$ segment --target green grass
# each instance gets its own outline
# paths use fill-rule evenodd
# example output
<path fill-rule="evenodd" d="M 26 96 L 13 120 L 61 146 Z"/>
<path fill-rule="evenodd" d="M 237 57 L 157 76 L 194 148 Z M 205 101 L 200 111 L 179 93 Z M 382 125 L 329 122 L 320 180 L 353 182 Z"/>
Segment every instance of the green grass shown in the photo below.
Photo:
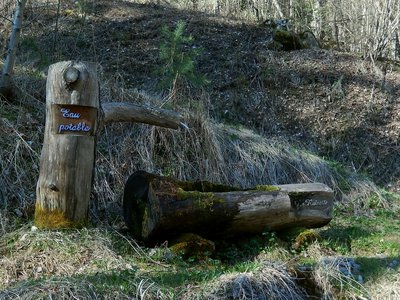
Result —
<path fill-rule="evenodd" d="M 400 239 L 399 198 L 399 194 L 383 192 L 390 204 L 390 207 L 386 208 L 367 209 L 363 214 L 354 215 L 350 213 L 341 212 L 337 213 L 331 223 L 325 228 L 320 231 L 323 238 L 322 245 L 326 248 L 332 250 L 338 255 L 354 258 L 360 266 L 360 273 L 365 283 L 370 285 L 386 277 L 386 281 L 391 282 L 391 276 L 399 272 L 400 262 Z"/>
<path fill-rule="evenodd" d="M 137 281 L 137 268 L 124 270 L 108 272 L 99 272 L 94 274 L 78 276 L 77 278 L 91 283 L 98 294 L 107 294 L 111 291 L 115 290 L 130 294 L 136 292 L 135 285 L 131 283 Z"/>
<path fill-rule="evenodd" d="M 393 267 L 389 267 L 390 263 L 395 260 L 400 261 L 400 256 L 390 256 L 386 257 L 356 257 L 357 262 L 361 265 L 361 272 L 366 282 L 376 280 L 381 277 L 389 275 L 391 273 L 399 272 L 400 270 L 399 264 Z"/>
<path fill-rule="evenodd" d="M 217 252 L 210 258 L 200 259 L 193 257 L 186 259 L 174 254 L 164 245 L 157 248 L 139 247 L 135 241 L 118 232 L 101 229 L 68 230 L 56 232 L 30 232 L 28 227 L 2 238 L 0 253 L 5 257 L 26 260 L 28 256 L 19 251 L 30 251 L 29 259 L 38 259 L 44 254 L 52 256 L 67 268 L 78 268 L 79 263 L 76 257 L 85 261 L 87 271 L 80 273 L 75 270 L 72 275 L 54 275 L 45 273 L 17 281 L 11 285 L 2 287 L 6 291 L 28 293 L 27 286 L 31 291 L 47 289 L 56 293 L 59 284 L 66 290 L 74 286 L 73 292 L 82 297 L 106 296 L 127 299 L 146 292 L 148 297 L 159 297 L 166 299 L 179 299 L 180 295 L 185 294 L 189 285 L 203 291 L 207 290 L 210 285 L 229 274 L 258 274 L 263 267 L 263 262 L 270 261 L 290 266 L 303 265 L 316 268 L 321 255 L 351 257 L 361 266 L 360 272 L 366 284 L 388 277 L 399 272 L 399 264 L 393 266 L 393 261 L 400 261 L 400 222 L 397 217 L 398 210 L 381 208 L 368 211 L 364 214 L 354 215 L 338 210 L 330 225 L 317 230 L 322 238 L 293 251 L 291 247 L 297 235 L 277 235 L 271 231 L 259 236 L 233 241 L 217 242 Z M 334 277 L 332 285 L 338 282 L 352 284 L 351 280 Z M 393 207 L 398 202 L 397 195 L 392 195 Z M 314 254 L 313 249 L 317 244 L 319 252 Z M 81 254 L 86 252 L 88 257 Z M 63 261 L 56 257 L 61 256 Z"/>
<path fill-rule="evenodd" d="M 321 234 L 324 238 L 324 244 L 333 250 L 343 254 L 348 254 L 359 255 L 368 254 L 372 255 L 381 254 L 396 256 L 400 256 L 400 221 L 398 217 L 398 213 L 390 210 L 382 209 L 377 209 L 367 215 L 339 215 L 335 217 L 327 229 L 322 230 Z"/>
<path fill-rule="evenodd" d="M 185 264 L 181 263 L 174 265 L 174 270 L 160 270 L 153 272 L 148 273 L 147 276 L 159 286 L 162 288 L 166 289 L 173 288 L 171 289 L 181 288 L 188 284 L 200 284 L 214 279 L 224 274 L 225 269 L 222 267 L 211 263 L 205 262 L 200 263 L 189 263 Z"/>

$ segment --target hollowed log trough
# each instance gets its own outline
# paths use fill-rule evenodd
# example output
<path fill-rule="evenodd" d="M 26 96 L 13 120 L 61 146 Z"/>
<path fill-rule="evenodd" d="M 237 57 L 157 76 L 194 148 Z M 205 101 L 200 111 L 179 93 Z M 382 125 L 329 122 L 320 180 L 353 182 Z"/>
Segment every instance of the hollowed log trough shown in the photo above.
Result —
<path fill-rule="evenodd" d="M 266 185 L 257 186 L 253 188 L 242 190 L 235 187 L 215 184 L 206 181 L 194 182 L 186 182 L 156 175 L 142 171 L 137 171 L 129 177 L 124 189 L 123 206 L 125 222 L 135 238 L 151 243 L 161 242 L 175 237 L 183 233 L 195 233 L 207 238 L 229 238 L 234 236 L 253 235 L 268 231 L 275 231 L 298 226 L 310 228 L 321 227 L 329 223 L 332 218 L 332 211 L 334 200 L 334 193 L 329 187 L 320 183 L 310 183 L 279 185 L 270 186 Z"/>

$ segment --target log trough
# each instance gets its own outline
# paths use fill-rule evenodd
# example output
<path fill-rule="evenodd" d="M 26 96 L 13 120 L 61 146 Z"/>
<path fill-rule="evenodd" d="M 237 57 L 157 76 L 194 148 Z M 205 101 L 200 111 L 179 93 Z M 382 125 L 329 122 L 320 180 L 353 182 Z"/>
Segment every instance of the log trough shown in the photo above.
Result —
<path fill-rule="evenodd" d="M 246 236 L 258 234 L 267 231 L 277 231 L 292 227 L 318 228 L 328 224 L 332 218 L 332 212 L 334 200 L 334 193 L 329 187 L 321 183 L 309 183 L 278 185 L 262 185 L 243 190 L 235 187 L 211 183 L 206 181 L 192 182 L 179 181 L 138 170 L 128 178 L 125 186 L 123 200 L 123 206 L 125 222 L 135 238 L 151 244 L 171 239 L 183 233 L 195 233 L 207 238 L 229 238 L 235 236 Z"/>

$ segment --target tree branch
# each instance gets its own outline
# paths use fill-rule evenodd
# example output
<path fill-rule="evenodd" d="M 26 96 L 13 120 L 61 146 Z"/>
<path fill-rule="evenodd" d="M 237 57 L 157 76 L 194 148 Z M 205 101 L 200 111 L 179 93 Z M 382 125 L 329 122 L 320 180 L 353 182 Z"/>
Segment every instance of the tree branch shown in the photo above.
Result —
<path fill-rule="evenodd" d="M 142 123 L 164 127 L 173 129 L 184 128 L 188 128 L 182 121 L 182 116 L 174 112 L 163 109 L 144 106 L 139 105 L 131 103 L 113 102 L 105 103 L 101 105 L 104 116 L 103 117 L 103 123 L 122 122 L 135 122 Z"/>

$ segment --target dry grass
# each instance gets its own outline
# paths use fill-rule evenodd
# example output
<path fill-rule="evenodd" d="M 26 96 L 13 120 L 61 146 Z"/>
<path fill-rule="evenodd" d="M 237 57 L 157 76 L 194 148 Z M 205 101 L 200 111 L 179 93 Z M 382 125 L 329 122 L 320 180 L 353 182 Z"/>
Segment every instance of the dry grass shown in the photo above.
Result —
<path fill-rule="evenodd" d="M 2 237 L 0 245 L 0 299 L 133 299 L 171 299 L 168 292 L 164 292 L 152 281 L 143 274 L 138 273 L 139 268 L 136 263 L 142 264 L 148 268 L 151 265 L 164 268 L 169 267 L 151 259 L 149 255 L 131 239 L 123 236 L 116 231 L 99 228 L 63 231 L 43 231 L 25 226 Z"/>
<path fill-rule="evenodd" d="M 169 294 L 163 292 L 151 281 L 147 279 L 139 279 L 136 281 L 129 281 L 131 291 L 126 292 L 122 289 L 118 290 L 118 286 L 115 290 L 111 289 L 102 289 L 96 286 L 96 275 L 88 279 L 82 278 L 60 278 L 48 279 L 36 282 L 24 282 L 13 288 L 4 291 L 0 291 L 0 298 L 6 300 L 12 300 L 53 299 L 98 299 L 107 300 L 120 299 L 124 300 L 133 299 L 147 300 L 160 299 L 174 299 Z M 102 279 L 100 274 L 97 279 Z"/>
<path fill-rule="evenodd" d="M 2 238 L 0 251 L 4 256 L 0 260 L 0 281 L 3 286 L 12 285 L 17 282 L 29 279 L 37 279 L 45 276 L 68 276 L 94 273 L 100 270 L 102 271 L 119 270 L 127 268 L 123 261 L 120 261 L 118 255 L 112 251 L 112 243 L 109 236 L 105 235 L 98 229 L 85 229 L 78 231 L 67 232 L 53 231 L 29 231 L 25 226 L 17 231 L 7 234 Z"/>
<path fill-rule="evenodd" d="M 244 300 L 249 299 L 307 299 L 305 291 L 297 285 L 295 280 L 288 272 L 285 266 L 270 262 L 269 261 L 260 262 L 260 266 L 256 270 L 252 271 L 237 273 L 229 273 L 223 275 L 206 285 L 201 287 L 202 291 L 199 291 L 199 287 L 193 287 L 187 292 L 182 295 L 180 299 L 208 299 L 212 300 L 223 299 L 240 299 Z"/>
<path fill-rule="evenodd" d="M 322 299 L 330 300 L 331 299 L 370 299 L 369 291 L 360 283 L 357 280 L 354 269 L 354 260 L 351 258 L 347 258 L 339 256 L 327 256 L 326 249 L 323 249 L 320 244 L 316 242 L 309 246 L 304 256 L 309 257 L 316 261 L 316 265 L 312 268 L 312 278 L 316 288 L 320 291 Z"/>
<path fill-rule="evenodd" d="M 313 274 L 315 282 L 321 291 L 323 291 L 323 299 L 336 299 L 340 298 L 349 299 L 368 299 L 368 291 L 355 279 L 349 276 L 346 276 L 342 274 L 339 268 L 344 266 L 345 264 L 350 271 L 351 267 L 346 261 L 339 257 L 337 257 L 327 264 L 320 262 L 315 269 Z"/>
<path fill-rule="evenodd" d="M 41 124 L 40 120 L 43 116 L 41 109 L 24 106 L 12 105 L 0 99 L 0 110 L 1 114 L 0 121 L 0 190 L 0 235 L 5 234 L 15 228 L 12 221 L 16 217 L 26 217 L 32 212 L 33 204 L 35 197 L 35 186 L 39 171 L 39 156 L 41 145 L 41 138 L 44 128 Z"/>
<path fill-rule="evenodd" d="M 0 291 L 0 297 L 5 300 L 17 299 L 20 300 L 43 299 L 105 299 L 95 291 L 92 284 L 81 279 L 77 280 L 67 279 L 55 279 L 53 280 L 47 280 L 43 282 L 34 283 L 30 282 L 24 282 L 13 288 L 4 291 Z"/>
<path fill-rule="evenodd" d="M 395 272 L 397 273 L 386 276 L 383 276 L 377 280 L 366 286 L 370 292 L 371 299 L 382 299 L 393 300 L 400 299 L 400 272 Z"/>

